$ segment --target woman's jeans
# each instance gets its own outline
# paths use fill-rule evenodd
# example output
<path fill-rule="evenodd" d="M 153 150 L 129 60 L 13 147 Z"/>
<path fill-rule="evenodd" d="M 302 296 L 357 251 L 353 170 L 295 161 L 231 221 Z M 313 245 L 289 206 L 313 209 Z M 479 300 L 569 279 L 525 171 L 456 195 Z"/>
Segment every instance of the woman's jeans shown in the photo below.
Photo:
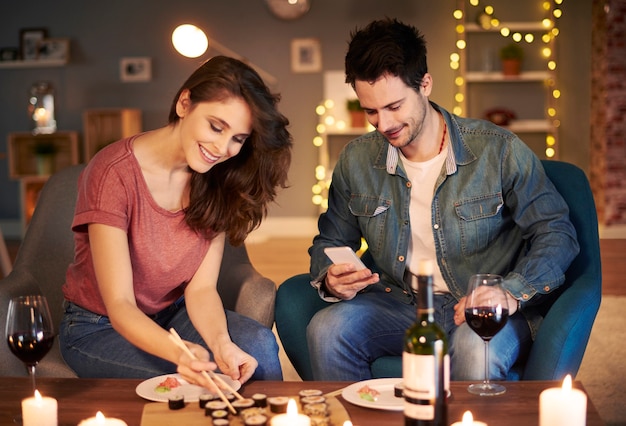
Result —
<path fill-rule="evenodd" d="M 416 305 L 401 303 L 373 288 L 370 292 L 359 294 L 353 300 L 337 302 L 317 312 L 307 327 L 307 337 L 313 372 L 315 380 L 357 381 L 371 379 L 370 363 L 382 356 L 398 356 L 402 354 L 405 331 L 416 321 Z M 434 298 L 435 320 L 447 332 L 448 338 L 452 380 L 483 381 L 485 373 L 485 342 L 465 323 L 457 327 L 454 323 L 454 306 L 457 302 L 450 294 L 436 294 Z M 510 317 L 506 325 L 490 342 L 489 367 L 490 379 L 505 380 L 509 370 L 520 357 L 526 357 L 532 341 L 529 327 L 521 312 Z"/>
<path fill-rule="evenodd" d="M 62 356 L 66 362 L 80 377 L 101 378 L 148 378 L 176 372 L 176 365 L 168 361 L 144 352 L 129 342 L 113 329 L 108 317 L 96 314 L 67 301 L 65 301 L 65 313 L 60 326 L 60 344 Z M 253 376 L 256 380 L 282 380 L 282 372 L 278 356 L 278 346 L 273 332 L 254 320 L 231 311 L 226 310 L 226 315 L 229 334 L 233 342 L 257 360 L 259 364 Z M 195 329 L 189 318 L 183 298 L 158 314 L 150 316 L 156 323 L 165 329 L 174 328 L 183 339 L 208 347 Z"/>

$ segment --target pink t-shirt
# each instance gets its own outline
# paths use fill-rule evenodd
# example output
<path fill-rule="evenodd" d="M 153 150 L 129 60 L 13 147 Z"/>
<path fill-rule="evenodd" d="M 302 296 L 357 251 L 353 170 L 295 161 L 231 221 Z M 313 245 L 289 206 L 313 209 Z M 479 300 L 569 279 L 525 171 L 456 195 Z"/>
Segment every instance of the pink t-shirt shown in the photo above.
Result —
<path fill-rule="evenodd" d="M 127 233 L 133 273 L 133 285 L 138 308 L 147 314 L 154 314 L 172 304 L 183 294 L 185 287 L 197 270 L 211 243 L 186 225 L 183 211 L 171 212 L 158 206 L 150 193 L 138 163 L 133 153 L 134 136 L 111 144 L 100 151 L 89 163 L 80 176 L 77 203 L 72 228 L 75 233 L 75 257 L 66 274 L 66 282 L 63 287 L 64 296 L 67 300 L 95 313 L 108 315 L 99 292 L 92 261 L 87 224 L 98 223 L 120 228 Z"/>

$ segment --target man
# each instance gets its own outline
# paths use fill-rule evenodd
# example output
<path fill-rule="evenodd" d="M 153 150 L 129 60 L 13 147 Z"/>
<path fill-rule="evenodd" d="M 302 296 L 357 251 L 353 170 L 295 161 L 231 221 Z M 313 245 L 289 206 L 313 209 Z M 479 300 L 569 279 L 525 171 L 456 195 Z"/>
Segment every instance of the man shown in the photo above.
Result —
<path fill-rule="evenodd" d="M 319 219 L 319 231 L 310 250 L 312 283 L 323 299 L 335 303 L 315 314 L 308 327 L 307 336 L 314 376 L 318 380 L 363 380 L 371 377 L 370 364 L 380 356 L 402 354 L 404 332 L 415 320 L 415 302 L 412 288 L 419 259 L 435 260 L 435 318 L 449 335 L 452 380 L 479 380 L 484 378 L 484 343 L 464 322 L 465 297 L 469 276 L 481 272 L 503 275 L 510 315 L 508 323 L 490 343 L 490 378 L 504 380 L 515 361 L 526 356 L 541 318 L 533 307 L 564 282 L 564 272 L 579 251 L 574 228 L 568 218 L 568 207 L 544 173 L 541 162 L 517 136 L 486 121 L 456 117 L 429 100 L 434 78 L 428 73 L 424 38 L 415 28 L 391 19 L 376 21 L 353 33 L 345 61 L 346 81 L 352 85 L 370 122 L 377 130 L 353 140 L 343 150 L 334 169 L 328 209 Z M 333 265 L 323 251 L 326 246 L 347 246 L 357 250 L 364 237 L 376 268 L 356 271 L 350 264 Z"/>

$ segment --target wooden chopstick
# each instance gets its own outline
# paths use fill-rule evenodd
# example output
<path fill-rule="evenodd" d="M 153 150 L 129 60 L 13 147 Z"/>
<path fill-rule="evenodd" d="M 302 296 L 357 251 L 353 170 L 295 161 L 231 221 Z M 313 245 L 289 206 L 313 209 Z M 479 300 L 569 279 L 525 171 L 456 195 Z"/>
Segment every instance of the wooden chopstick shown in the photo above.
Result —
<path fill-rule="evenodd" d="M 325 397 L 335 397 L 341 394 L 342 394 L 343 390 L 347 388 L 345 387 L 329 392 L 323 395 Z"/>
<path fill-rule="evenodd" d="M 233 389 L 225 382 L 218 376 L 217 376 L 211 371 L 203 370 L 201 373 L 217 390 L 219 396 L 227 405 L 229 409 L 233 414 L 237 413 L 236 411 L 230 402 L 226 397 L 219 386 L 215 383 L 214 378 L 217 380 L 240 399 L 244 399 L 241 395 Z M 181 338 L 176 331 L 172 328 L 170 328 L 170 333 L 169 338 L 178 346 L 189 356 L 193 359 L 198 359 L 189 349 L 184 343 Z"/>

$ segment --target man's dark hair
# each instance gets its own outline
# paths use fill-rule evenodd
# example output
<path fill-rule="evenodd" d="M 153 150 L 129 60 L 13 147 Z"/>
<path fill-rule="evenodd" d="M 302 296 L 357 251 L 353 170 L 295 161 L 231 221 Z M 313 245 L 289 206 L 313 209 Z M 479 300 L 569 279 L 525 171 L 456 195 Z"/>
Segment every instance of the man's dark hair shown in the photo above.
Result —
<path fill-rule="evenodd" d="M 346 82 L 354 87 L 356 80 L 373 82 L 385 74 L 389 74 L 401 78 L 407 86 L 419 90 L 423 76 L 428 72 L 427 65 L 427 52 L 425 38 L 415 27 L 402 23 L 396 19 L 387 19 L 373 21 L 364 28 L 354 30 L 351 34 L 351 39 L 345 61 Z"/>

